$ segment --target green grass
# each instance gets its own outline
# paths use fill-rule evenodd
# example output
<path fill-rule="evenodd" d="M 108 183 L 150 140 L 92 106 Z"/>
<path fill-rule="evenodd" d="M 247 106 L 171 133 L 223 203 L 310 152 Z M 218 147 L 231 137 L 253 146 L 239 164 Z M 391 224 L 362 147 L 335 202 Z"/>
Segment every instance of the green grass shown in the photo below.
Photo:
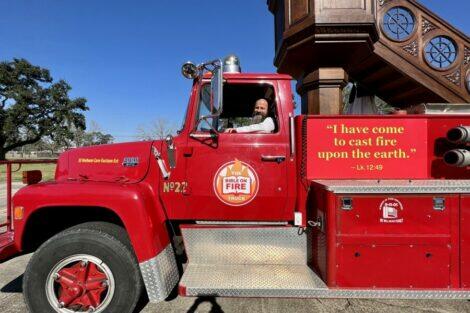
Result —
<path fill-rule="evenodd" d="M 45 181 L 53 179 L 55 174 L 56 164 L 23 164 L 18 171 L 18 164 L 12 164 L 13 177 L 12 182 L 22 182 L 22 172 L 29 170 L 41 170 L 42 174 L 42 181 Z M 6 180 L 6 165 L 0 165 L 0 183 L 4 183 Z"/>

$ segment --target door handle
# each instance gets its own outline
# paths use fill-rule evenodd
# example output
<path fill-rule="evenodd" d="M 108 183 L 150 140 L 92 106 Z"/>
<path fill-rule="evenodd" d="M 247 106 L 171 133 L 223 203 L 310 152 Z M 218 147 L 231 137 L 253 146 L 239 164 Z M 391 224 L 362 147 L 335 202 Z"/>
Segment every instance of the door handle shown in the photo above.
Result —
<path fill-rule="evenodd" d="M 183 151 L 183 156 L 186 157 L 191 157 L 193 154 L 193 147 L 185 147 L 181 150 Z"/>
<path fill-rule="evenodd" d="M 262 161 L 267 162 L 275 162 L 280 163 L 286 160 L 286 156 L 278 155 L 262 155 L 261 158 Z"/>
<path fill-rule="evenodd" d="M 217 134 L 213 133 L 192 133 L 189 135 L 191 138 L 200 139 L 215 139 L 217 138 Z"/>

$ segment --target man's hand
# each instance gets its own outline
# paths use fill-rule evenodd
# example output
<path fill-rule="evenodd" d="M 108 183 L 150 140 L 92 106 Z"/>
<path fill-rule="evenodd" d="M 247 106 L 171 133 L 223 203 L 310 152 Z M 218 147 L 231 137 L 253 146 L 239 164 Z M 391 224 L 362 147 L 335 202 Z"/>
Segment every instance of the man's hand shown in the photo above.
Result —
<path fill-rule="evenodd" d="M 232 128 L 228 128 L 223 132 L 228 133 L 237 133 L 236 129 Z"/>

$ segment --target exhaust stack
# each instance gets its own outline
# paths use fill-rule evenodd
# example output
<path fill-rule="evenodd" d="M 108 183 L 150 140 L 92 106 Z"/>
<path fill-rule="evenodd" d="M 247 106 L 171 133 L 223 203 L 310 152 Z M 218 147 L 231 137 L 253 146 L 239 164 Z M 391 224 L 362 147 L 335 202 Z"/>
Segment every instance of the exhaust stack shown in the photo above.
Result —
<path fill-rule="evenodd" d="M 445 153 L 443 158 L 445 163 L 451 166 L 460 167 L 465 167 L 470 166 L 470 151 L 463 149 L 454 149 L 456 150 L 452 150 Z"/>
<path fill-rule="evenodd" d="M 447 138 L 450 142 L 455 143 L 470 143 L 470 126 L 460 126 L 450 129 L 447 133 Z"/>

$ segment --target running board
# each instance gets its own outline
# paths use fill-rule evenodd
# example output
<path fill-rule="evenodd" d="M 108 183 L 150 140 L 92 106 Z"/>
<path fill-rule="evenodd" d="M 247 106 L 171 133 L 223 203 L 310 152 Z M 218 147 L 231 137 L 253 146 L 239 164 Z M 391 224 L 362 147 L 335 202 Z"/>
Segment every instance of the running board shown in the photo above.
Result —
<path fill-rule="evenodd" d="M 256 264 L 244 265 L 206 265 L 188 264 L 179 286 L 179 293 L 183 296 L 203 296 L 236 297 L 305 298 L 356 298 L 405 299 L 470 299 L 470 290 L 461 291 L 449 290 L 381 289 L 329 289 L 319 277 L 306 265 L 260 265 Z"/>
<path fill-rule="evenodd" d="M 210 226 L 202 225 L 198 226 L 186 225 L 182 225 L 181 230 L 188 259 L 190 264 L 218 265 L 237 264 L 268 264 L 291 265 L 304 265 L 308 264 L 308 256 L 307 236 L 296 227 L 276 226 Z"/>

